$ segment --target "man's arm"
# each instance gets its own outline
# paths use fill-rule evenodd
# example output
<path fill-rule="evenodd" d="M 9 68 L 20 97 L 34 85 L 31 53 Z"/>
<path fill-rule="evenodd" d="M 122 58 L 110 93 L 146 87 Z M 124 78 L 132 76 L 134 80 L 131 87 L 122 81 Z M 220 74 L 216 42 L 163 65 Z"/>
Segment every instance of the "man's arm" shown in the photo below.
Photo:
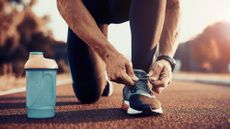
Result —
<path fill-rule="evenodd" d="M 178 46 L 178 43 L 176 42 L 175 41 L 177 35 L 177 31 L 179 18 L 180 4 L 180 0 L 167 0 L 167 4 L 165 21 L 162 33 L 160 40 L 159 49 L 159 55 L 166 55 L 172 58 L 174 55 Z M 171 66 L 169 62 L 165 60 L 160 60 L 156 62 L 155 62 L 150 69 L 149 75 L 150 77 L 150 81 L 153 85 L 153 90 L 158 93 L 162 92 L 164 88 L 168 86 L 170 84 L 172 77 L 172 71 Z"/>
<path fill-rule="evenodd" d="M 98 53 L 100 57 L 104 59 L 106 58 L 106 54 L 110 52 L 110 51 L 115 52 L 117 52 L 114 47 L 110 44 L 109 44 L 107 39 L 106 38 L 100 30 L 95 21 L 91 15 L 85 7 L 82 1 L 80 0 L 57 0 L 57 6 L 60 13 L 69 26 L 73 31 L 76 34 L 92 48 Z"/>
<path fill-rule="evenodd" d="M 173 57 L 175 53 L 178 46 L 178 44 L 175 40 L 178 34 L 178 32 L 177 27 L 178 29 L 179 13 L 180 5 L 179 0 L 168 0 L 167 2 L 167 6 L 166 13 L 165 22 L 161 38 L 160 37 L 159 54 L 162 55 L 167 55 L 171 57 Z"/>
<path fill-rule="evenodd" d="M 76 35 L 77 35 L 90 47 L 102 58 L 106 65 L 107 72 L 110 79 L 111 80 L 127 84 L 128 85 L 133 85 L 136 78 L 133 71 L 130 61 L 129 61 L 125 58 L 111 45 L 107 39 L 100 30 L 96 23 L 94 19 L 86 8 L 81 0 L 57 0 L 57 6 L 60 13 L 69 26 L 73 31 Z"/>

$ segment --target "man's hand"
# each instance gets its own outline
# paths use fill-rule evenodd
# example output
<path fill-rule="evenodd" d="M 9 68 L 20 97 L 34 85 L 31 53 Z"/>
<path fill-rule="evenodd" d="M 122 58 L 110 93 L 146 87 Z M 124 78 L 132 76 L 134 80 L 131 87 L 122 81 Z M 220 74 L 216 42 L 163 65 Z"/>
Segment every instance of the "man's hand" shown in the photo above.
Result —
<path fill-rule="evenodd" d="M 157 92 L 155 93 L 160 93 L 171 83 L 172 77 L 172 70 L 170 65 L 169 62 L 168 62 L 164 60 L 160 60 L 158 61 L 153 64 L 152 65 L 150 69 L 150 71 L 148 75 L 149 75 L 149 80 L 150 82 L 153 86 L 153 91 Z"/>
<path fill-rule="evenodd" d="M 139 80 L 138 79 L 135 75 L 133 70 L 132 63 L 121 54 L 116 52 L 115 53 L 111 53 L 107 55 L 105 60 L 106 68 L 108 75 L 109 79 L 116 82 L 126 84 L 124 85 L 130 86 L 134 85 L 135 81 Z"/>

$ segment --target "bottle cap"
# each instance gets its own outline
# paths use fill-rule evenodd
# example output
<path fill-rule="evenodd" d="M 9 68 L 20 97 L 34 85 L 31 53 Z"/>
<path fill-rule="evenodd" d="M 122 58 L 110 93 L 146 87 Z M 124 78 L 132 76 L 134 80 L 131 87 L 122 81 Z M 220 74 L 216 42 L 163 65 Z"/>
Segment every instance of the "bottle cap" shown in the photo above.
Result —
<path fill-rule="evenodd" d="M 43 56 L 43 52 L 30 52 L 30 54 L 29 58 L 26 63 L 24 67 L 26 69 L 58 69 L 58 66 L 55 60 L 46 58 Z"/>

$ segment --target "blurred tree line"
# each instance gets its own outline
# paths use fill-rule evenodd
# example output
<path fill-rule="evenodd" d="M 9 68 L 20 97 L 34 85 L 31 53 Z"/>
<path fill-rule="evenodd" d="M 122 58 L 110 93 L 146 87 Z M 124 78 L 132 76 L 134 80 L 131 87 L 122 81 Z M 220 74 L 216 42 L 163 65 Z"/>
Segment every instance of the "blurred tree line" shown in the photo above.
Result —
<path fill-rule="evenodd" d="M 17 77 L 24 76 L 24 65 L 29 55 L 29 51 L 43 51 L 45 56 L 49 58 L 54 58 L 58 62 L 59 68 L 59 72 L 64 72 L 68 70 L 66 58 L 66 46 L 64 42 L 56 41 L 53 37 L 52 33 L 46 26 L 49 21 L 49 16 L 38 17 L 32 10 L 32 7 L 36 4 L 36 0 L 0 0 L 0 75 L 7 74 L 13 74 Z"/>
<path fill-rule="evenodd" d="M 224 73 L 229 72 L 230 56 L 230 23 L 224 22 L 220 22 L 209 26 L 200 34 L 193 39 L 190 40 L 185 43 L 180 44 L 176 54 L 175 57 L 176 59 L 180 60 L 182 65 L 181 68 L 182 71 L 190 71 L 205 72 L 209 72 Z"/>

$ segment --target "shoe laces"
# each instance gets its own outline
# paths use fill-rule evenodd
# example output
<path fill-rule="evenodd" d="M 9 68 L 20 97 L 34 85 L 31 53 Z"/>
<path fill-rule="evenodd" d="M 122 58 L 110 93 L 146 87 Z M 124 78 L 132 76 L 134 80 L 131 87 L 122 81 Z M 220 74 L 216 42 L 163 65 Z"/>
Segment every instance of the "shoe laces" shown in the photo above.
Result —
<path fill-rule="evenodd" d="M 149 76 L 145 75 L 141 77 L 139 77 L 139 80 L 134 84 L 135 85 L 130 88 L 130 89 L 132 93 L 134 93 L 138 91 L 139 90 L 143 91 L 151 95 L 153 94 L 148 85 L 148 77 Z"/>

